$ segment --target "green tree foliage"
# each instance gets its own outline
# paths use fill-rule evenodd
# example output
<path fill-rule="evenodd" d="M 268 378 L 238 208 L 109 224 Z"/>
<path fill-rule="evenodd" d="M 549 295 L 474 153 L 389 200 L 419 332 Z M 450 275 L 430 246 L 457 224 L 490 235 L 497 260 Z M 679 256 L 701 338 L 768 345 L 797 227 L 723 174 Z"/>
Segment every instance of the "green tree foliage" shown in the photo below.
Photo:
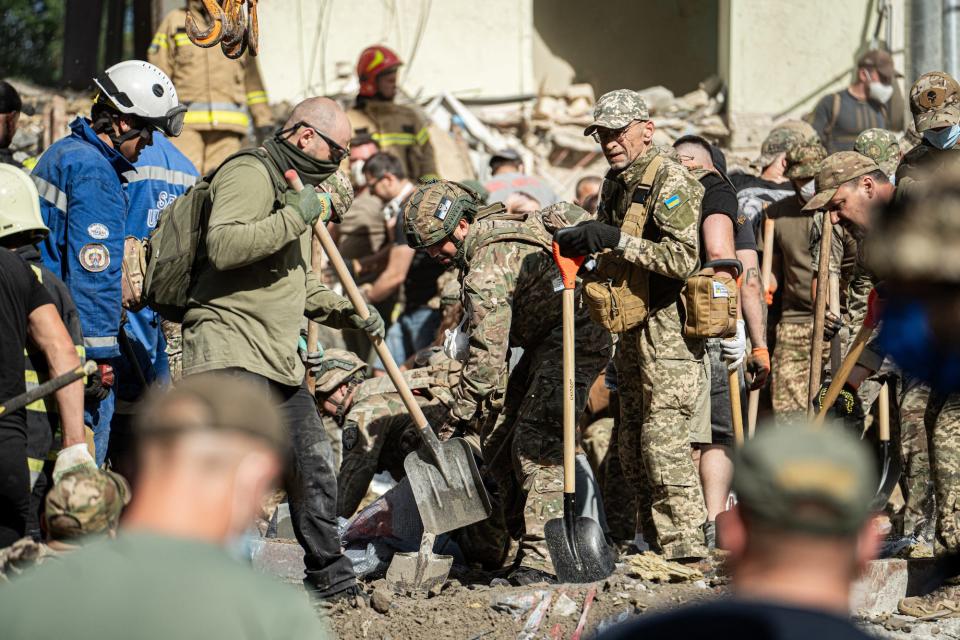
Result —
<path fill-rule="evenodd" d="M 42 85 L 51 85 L 58 81 L 61 73 L 61 60 L 63 40 L 63 25 L 65 0 L 0 0 L 0 77 L 17 77 Z"/>

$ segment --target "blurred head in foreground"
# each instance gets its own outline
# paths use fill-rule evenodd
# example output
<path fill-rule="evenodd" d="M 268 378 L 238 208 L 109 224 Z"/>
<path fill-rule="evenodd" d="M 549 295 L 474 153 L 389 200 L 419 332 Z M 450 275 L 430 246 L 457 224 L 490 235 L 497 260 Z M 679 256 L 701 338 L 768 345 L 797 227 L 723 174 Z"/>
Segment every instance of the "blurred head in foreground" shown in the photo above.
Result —
<path fill-rule="evenodd" d="M 186 377 L 170 389 L 155 392 L 139 417 L 137 428 L 139 467 L 137 490 L 124 522 L 126 529 L 144 529 L 166 534 L 224 544 L 242 533 L 252 522 L 264 497 L 273 487 L 281 470 L 287 439 L 276 403 L 265 387 L 240 377 L 218 374 L 201 374 Z"/>
<path fill-rule="evenodd" d="M 738 595 L 846 612 L 850 585 L 875 555 L 880 541 L 870 513 L 878 482 L 875 465 L 865 445 L 843 430 L 795 426 L 765 429 L 736 452 L 733 489 L 738 499 L 737 507 L 718 520 L 722 546 L 730 551 L 734 577 L 734 588 Z"/>

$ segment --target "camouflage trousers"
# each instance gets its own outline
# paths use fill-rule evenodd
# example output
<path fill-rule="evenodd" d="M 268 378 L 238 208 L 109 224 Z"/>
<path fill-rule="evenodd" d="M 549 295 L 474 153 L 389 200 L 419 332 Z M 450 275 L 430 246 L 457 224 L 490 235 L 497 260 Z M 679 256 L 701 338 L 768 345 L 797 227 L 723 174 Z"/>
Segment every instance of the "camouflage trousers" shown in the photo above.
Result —
<path fill-rule="evenodd" d="M 777 423 L 789 422 L 805 418 L 808 412 L 807 401 L 809 379 L 812 324 L 780 322 L 776 329 L 776 344 L 772 358 L 771 383 L 772 406 Z"/>
<path fill-rule="evenodd" d="M 562 402 L 563 398 L 562 353 L 558 345 L 526 353 L 510 376 L 502 410 L 483 428 L 482 447 L 486 470 L 496 482 L 505 511 L 507 524 L 515 536 L 519 536 L 520 566 L 537 569 L 550 573 L 554 572 L 544 535 L 544 526 L 548 520 L 563 517 L 563 477 Z M 608 358 L 608 351 L 598 353 L 576 353 L 575 411 L 578 416 L 586 404 L 588 388 L 605 365 Z"/>
<path fill-rule="evenodd" d="M 932 429 L 930 441 L 931 465 L 936 505 L 936 543 L 946 552 L 960 552 L 960 392 L 947 395 L 932 394 L 925 415 L 926 422 Z"/>
<path fill-rule="evenodd" d="M 626 478 L 639 492 L 638 516 L 646 541 L 657 547 L 669 559 L 707 556 L 702 526 L 707 516 L 698 474 L 691 457 L 690 436 L 694 423 L 709 418 L 709 388 L 702 340 L 688 340 L 682 337 L 679 313 L 676 304 L 653 312 L 645 325 L 620 335 L 615 358 L 620 402 L 619 458 Z"/>
<path fill-rule="evenodd" d="M 899 397 L 900 414 L 899 419 L 899 437 L 902 466 L 900 485 L 904 497 L 903 526 L 903 535 L 919 534 L 933 514 L 933 487 L 931 479 L 931 463 L 928 446 L 928 429 L 925 423 L 925 416 L 930 399 L 930 388 L 915 378 L 908 377 L 901 382 Z"/>
<path fill-rule="evenodd" d="M 160 325 L 166 341 L 165 351 L 168 357 L 168 362 L 171 382 L 177 382 L 182 376 L 182 345 L 181 324 L 166 320 L 162 320 Z"/>

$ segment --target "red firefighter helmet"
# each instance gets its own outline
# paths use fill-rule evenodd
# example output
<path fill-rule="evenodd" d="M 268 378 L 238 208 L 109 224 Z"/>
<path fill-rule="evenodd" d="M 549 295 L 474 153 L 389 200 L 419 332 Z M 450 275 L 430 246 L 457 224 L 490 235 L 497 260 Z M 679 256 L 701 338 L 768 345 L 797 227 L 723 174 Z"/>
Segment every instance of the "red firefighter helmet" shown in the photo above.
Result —
<path fill-rule="evenodd" d="M 357 71 L 360 83 L 359 95 L 363 97 L 372 97 L 376 95 L 377 91 L 376 81 L 379 75 L 399 67 L 402 63 L 396 53 L 383 45 L 375 45 L 364 49 L 358 60 Z"/>

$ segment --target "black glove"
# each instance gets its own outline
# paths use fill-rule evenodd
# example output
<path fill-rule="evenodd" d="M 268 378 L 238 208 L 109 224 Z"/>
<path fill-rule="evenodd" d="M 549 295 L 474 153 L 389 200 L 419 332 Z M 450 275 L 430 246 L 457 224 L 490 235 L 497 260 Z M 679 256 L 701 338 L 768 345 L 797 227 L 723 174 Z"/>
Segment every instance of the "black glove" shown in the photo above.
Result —
<path fill-rule="evenodd" d="M 107 398 L 114 383 L 114 372 L 112 366 L 107 364 L 98 364 L 96 371 L 87 377 L 87 383 L 84 392 L 85 397 L 97 401 L 103 401 Z"/>
<path fill-rule="evenodd" d="M 824 321 L 824 326 L 823 339 L 827 342 L 831 341 L 842 327 L 842 321 L 838 316 L 828 310 L 825 314 Z"/>
<path fill-rule="evenodd" d="M 864 417 L 857 394 L 857 389 L 848 383 L 845 383 L 832 408 L 835 417 L 844 419 L 845 421 L 858 422 Z M 819 414 L 830 384 L 828 381 L 824 381 L 821 385 L 820 389 L 814 401 L 814 408 Z"/>
<path fill-rule="evenodd" d="M 554 239 L 557 243 L 563 256 L 573 257 L 586 255 L 598 252 L 604 249 L 617 247 L 622 233 L 619 228 L 596 221 L 584 221 L 573 227 L 568 227 L 558 230 L 554 235 Z"/>

